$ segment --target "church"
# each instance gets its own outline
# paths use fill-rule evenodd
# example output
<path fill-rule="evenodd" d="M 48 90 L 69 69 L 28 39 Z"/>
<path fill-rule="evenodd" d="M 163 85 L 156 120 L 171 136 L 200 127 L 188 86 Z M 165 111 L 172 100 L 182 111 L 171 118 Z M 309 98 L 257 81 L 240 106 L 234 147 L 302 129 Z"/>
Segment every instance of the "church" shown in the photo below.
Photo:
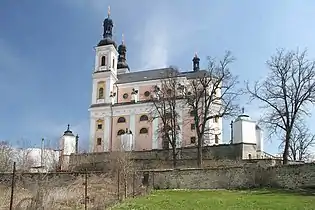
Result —
<path fill-rule="evenodd" d="M 128 135 L 132 146 L 132 150 L 139 151 L 157 149 L 163 149 L 162 140 L 158 133 L 159 119 L 150 120 L 150 109 L 152 109 L 152 102 L 150 102 L 153 87 L 161 85 L 161 80 L 167 72 L 172 71 L 172 68 L 168 68 L 154 69 L 134 72 L 129 68 L 126 57 L 127 55 L 127 48 L 123 39 L 118 47 L 115 40 L 113 40 L 113 29 L 114 25 L 110 15 L 110 11 L 108 11 L 108 16 L 103 22 L 103 39 L 100 40 L 95 48 L 95 67 L 92 76 L 92 95 L 91 104 L 89 109 L 90 115 L 90 152 L 97 152 L 116 151 L 121 149 L 121 139 L 125 137 L 126 132 L 133 135 Z M 196 134 L 192 116 L 188 107 L 182 109 L 179 114 L 180 128 L 177 145 L 180 147 L 187 147 L 196 145 Z M 216 132 L 208 137 L 207 145 L 222 144 L 222 119 L 216 117 L 213 122 L 209 122 L 207 126 L 214 128 Z M 187 81 L 194 78 L 207 71 L 198 69 L 200 60 L 196 54 L 191 61 L 193 61 L 192 69 L 185 72 L 180 72 L 180 77 Z"/>

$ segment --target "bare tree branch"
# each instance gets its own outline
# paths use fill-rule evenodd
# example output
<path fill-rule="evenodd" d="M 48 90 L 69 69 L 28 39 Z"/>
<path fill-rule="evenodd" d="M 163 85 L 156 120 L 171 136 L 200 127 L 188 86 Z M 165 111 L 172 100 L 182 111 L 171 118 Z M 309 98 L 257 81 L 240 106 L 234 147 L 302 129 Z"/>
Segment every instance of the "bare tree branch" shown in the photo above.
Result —
<path fill-rule="evenodd" d="M 213 119 L 233 116 L 239 112 L 239 106 L 235 103 L 237 99 L 242 93 L 242 91 L 234 89 L 238 83 L 237 77 L 233 76 L 229 68 L 230 64 L 235 60 L 231 53 L 227 52 L 221 61 L 217 61 L 208 56 L 208 68 L 209 69 L 197 72 L 197 76 L 188 80 L 186 95 L 188 105 L 190 109 L 194 114 L 194 120 L 196 127 L 198 154 L 197 161 L 200 168 L 202 161 L 202 147 L 206 137 L 207 139 L 209 134 L 220 134 L 209 126 L 209 121 Z"/>
<path fill-rule="evenodd" d="M 270 70 L 269 74 L 265 80 L 261 82 L 256 82 L 252 88 L 251 88 L 247 82 L 247 90 L 250 95 L 252 100 L 256 99 L 263 104 L 259 107 L 265 110 L 264 122 L 271 134 L 280 134 L 284 138 L 285 146 L 284 144 L 283 160 L 284 164 L 288 163 L 290 144 L 290 140 L 292 137 L 292 132 L 297 121 L 306 115 L 310 115 L 307 106 L 315 103 L 315 62 L 308 60 L 306 50 L 302 52 L 296 51 L 289 51 L 287 52 L 283 49 L 277 51 L 276 55 L 272 56 L 270 60 L 267 61 L 267 65 Z"/>
<path fill-rule="evenodd" d="M 166 71 L 164 77 L 159 81 L 160 85 L 154 86 L 152 91 L 151 99 L 153 107 L 152 106 L 151 116 L 152 120 L 157 118 L 161 122 L 158 129 L 159 136 L 162 140 L 163 148 L 168 149 L 170 144 L 172 149 L 173 163 L 173 167 L 176 167 L 176 162 L 178 153 L 177 148 L 181 145 L 177 145 L 180 140 L 178 135 L 180 131 L 179 112 L 182 108 L 182 104 L 183 95 L 179 86 L 180 80 L 179 73 L 178 69 L 170 68 L 171 69 Z"/>

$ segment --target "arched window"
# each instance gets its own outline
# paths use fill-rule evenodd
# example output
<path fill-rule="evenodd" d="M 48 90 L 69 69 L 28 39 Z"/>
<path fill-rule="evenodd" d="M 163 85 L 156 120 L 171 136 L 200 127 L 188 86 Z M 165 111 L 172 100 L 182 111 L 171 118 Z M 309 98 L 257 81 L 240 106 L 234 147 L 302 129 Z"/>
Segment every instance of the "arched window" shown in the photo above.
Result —
<path fill-rule="evenodd" d="M 101 59 L 101 66 L 105 66 L 106 64 L 106 56 L 102 56 Z"/>
<path fill-rule="evenodd" d="M 140 121 L 148 121 L 148 116 L 147 115 L 143 115 L 140 117 Z"/>
<path fill-rule="evenodd" d="M 143 128 L 141 129 L 140 130 L 140 134 L 147 134 L 148 133 L 148 129 L 147 128 Z"/>
<path fill-rule="evenodd" d="M 104 88 L 100 87 L 102 88 L 99 88 L 98 95 L 99 100 L 100 99 L 104 97 Z"/>
<path fill-rule="evenodd" d="M 123 117 L 119 117 L 117 121 L 117 123 L 125 123 L 126 121 L 127 120 Z"/>
<path fill-rule="evenodd" d="M 119 136 L 125 134 L 125 130 L 121 129 L 117 132 L 118 137 Z"/>
<path fill-rule="evenodd" d="M 115 66 L 115 59 L 113 58 L 112 63 L 113 67 L 112 65 L 113 69 Z"/>

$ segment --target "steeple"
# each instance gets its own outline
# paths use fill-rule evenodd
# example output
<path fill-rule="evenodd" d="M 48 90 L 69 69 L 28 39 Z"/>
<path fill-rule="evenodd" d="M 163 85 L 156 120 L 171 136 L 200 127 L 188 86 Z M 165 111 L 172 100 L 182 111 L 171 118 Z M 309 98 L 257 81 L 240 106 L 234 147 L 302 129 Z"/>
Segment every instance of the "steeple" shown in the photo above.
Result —
<path fill-rule="evenodd" d="M 114 27 L 113 21 L 110 17 L 110 7 L 108 7 L 107 17 L 103 22 L 103 38 L 98 44 L 98 46 L 110 45 L 111 44 L 115 46 L 116 49 L 116 45 L 117 46 L 115 42 L 112 38 L 113 34 L 113 25 Z"/>
<path fill-rule="evenodd" d="M 74 136 L 71 130 L 70 131 L 70 126 L 68 123 L 67 128 L 68 129 L 64 132 L 64 136 Z"/>
<path fill-rule="evenodd" d="M 128 69 L 129 71 L 129 67 L 126 61 L 126 54 L 127 50 L 124 42 L 124 36 L 122 33 L 122 43 L 119 45 L 118 50 L 119 55 L 118 60 L 117 69 Z"/>
<path fill-rule="evenodd" d="M 198 71 L 200 68 L 199 67 L 199 63 L 200 59 L 197 55 L 197 53 L 195 53 L 195 55 L 192 61 L 193 61 L 193 69 L 194 71 Z"/>

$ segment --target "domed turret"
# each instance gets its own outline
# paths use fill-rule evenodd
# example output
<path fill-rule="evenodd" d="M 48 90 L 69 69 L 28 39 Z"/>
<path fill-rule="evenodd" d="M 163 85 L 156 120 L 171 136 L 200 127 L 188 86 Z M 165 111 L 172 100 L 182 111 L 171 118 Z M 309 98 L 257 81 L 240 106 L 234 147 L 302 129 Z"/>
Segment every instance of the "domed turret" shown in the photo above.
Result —
<path fill-rule="evenodd" d="M 118 50 L 119 55 L 118 60 L 117 69 L 128 69 L 129 71 L 129 67 L 126 61 L 126 54 L 127 50 L 126 46 L 124 42 L 124 35 L 122 35 L 122 43 L 119 45 Z"/>
<path fill-rule="evenodd" d="M 113 25 L 114 27 L 113 21 L 110 17 L 110 7 L 108 7 L 108 16 L 103 22 L 103 27 L 104 31 L 103 34 L 103 38 L 98 44 L 98 46 L 112 45 L 111 44 L 115 46 L 115 49 L 117 46 L 115 42 L 112 38 L 113 32 Z"/>

